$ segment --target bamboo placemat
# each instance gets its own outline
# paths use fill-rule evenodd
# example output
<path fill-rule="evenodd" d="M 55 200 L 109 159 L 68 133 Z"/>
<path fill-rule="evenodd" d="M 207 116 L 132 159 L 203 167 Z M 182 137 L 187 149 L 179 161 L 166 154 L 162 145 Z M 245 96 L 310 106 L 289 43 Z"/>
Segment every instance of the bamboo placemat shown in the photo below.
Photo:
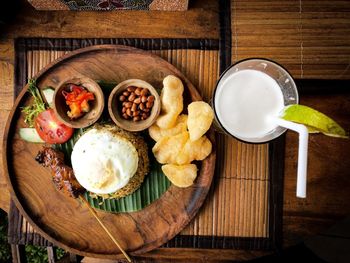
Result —
<path fill-rule="evenodd" d="M 181 233 L 163 247 L 218 248 L 264 249 L 274 249 L 280 239 L 278 230 L 281 224 L 281 214 L 277 213 L 281 208 L 280 192 L 284 190 L 278 165 L 284 163 L 273 160 L 283 158 L 283 148 L 281 143 L 255 146 L 241 143 L 217 133 L 217 161 L 215 175 L 211 189 L 205 203 L 196 217 Z M 46 65 L 69 51 L 79 48 L 99 44 L 118 44 L 134 46 L 145 49 L 160 56 L 174 65 L 185 74 L 188 78 L 197 88 L 205 101 L 209 101 L 219 75 L 225 64 L 221 62 L 227 51 L 222 44 L 219 52 L 219 42 L 215 40 L 181 39 L 29 39 L 25 38 L 16 40 L 15 95 L 19 92 L 27 81 Z M 19 213 L 15 206 L 11 204 L 10 212 L 9 243 L 25 244 L 52 245 L 39 235 L 34 230 Z"/>
<path fill-rule="evenodd" d="M 232 62 L 249 57 L 262 57 L 271 59 L 283 65 L 295 78 L 304 79 L 350 79 L 349 63 L 350 51 L 349 45 L 350 21 L 349 16 L 350 8 L 349 1 L 335 0 L 331 1 L 303 0 L 287 1 L 273 0 L 231 0 L 232 56 Z"/>

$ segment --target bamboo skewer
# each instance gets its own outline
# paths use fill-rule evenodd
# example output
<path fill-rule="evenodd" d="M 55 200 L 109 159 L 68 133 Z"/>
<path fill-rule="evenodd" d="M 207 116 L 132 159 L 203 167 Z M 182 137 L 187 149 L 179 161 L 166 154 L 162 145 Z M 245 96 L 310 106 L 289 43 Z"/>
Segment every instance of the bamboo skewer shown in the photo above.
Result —
<path fill-rule="evenodd" d="M 120 245 L 119 243 L 113 236 L 104 224 L 100 219 L 97 214 L 95 210 L 91 207 L 88 201 L 81 195 L 79 197 L 87 206 L 92 215 L 93 215 L 100 225 L 105 231 L 118 248 L 122 253 L 128 261 L 128 262 L 132 262 L 129 256 L 128 255 Z"/>

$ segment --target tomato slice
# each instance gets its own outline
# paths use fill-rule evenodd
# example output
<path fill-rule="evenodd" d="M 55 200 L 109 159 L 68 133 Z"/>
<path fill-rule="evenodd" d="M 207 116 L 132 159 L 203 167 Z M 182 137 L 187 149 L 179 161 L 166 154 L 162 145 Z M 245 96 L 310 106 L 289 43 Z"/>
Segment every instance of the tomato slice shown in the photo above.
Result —
<path fill-rule="evenodd" d="M 59 121 L 56 116 L 53 109 L 49 109 L 42 112 L 36 117 L 35 122 L 35 128 L 39 135 L 41 139 L 50 144 L 63 143 L 69 140 L 73 133 L 73 128 L 67 126 Z"/>

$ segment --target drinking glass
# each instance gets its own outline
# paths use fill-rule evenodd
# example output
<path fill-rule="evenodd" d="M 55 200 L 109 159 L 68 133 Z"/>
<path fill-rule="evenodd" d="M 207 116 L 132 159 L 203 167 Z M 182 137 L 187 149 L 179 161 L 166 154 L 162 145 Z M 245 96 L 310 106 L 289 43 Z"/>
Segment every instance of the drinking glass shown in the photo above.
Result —
<path fill-rule="evenodd" d="M 224 72 L 223 72 L 218 81 L 212 97 L 212 105 L 215 115 L 214 123 L 216 128 L 225 133 L 241 141 L 251 143 L 266 143 L 278 137 L 286 131 L 286 128 L 279 126 L 260 137 L 252 138 L 246 138 L 230 133 L 220 120 L 217 113 L 217 107 L 220 102 L 220 96 L 218 96 L 217 90 L 234 74 L 239 71 L 246 70 L 255 70 L 266 74 L 276 81 L 282 92 L 285 106 L 292 104 L 298 104 L 299 102 L 298 92 L 294 80 L 287 70 L 277 63 L 267 59 L 254 58 L 252 59 L 248 59 L 242 60 L 232 65 Z"/>

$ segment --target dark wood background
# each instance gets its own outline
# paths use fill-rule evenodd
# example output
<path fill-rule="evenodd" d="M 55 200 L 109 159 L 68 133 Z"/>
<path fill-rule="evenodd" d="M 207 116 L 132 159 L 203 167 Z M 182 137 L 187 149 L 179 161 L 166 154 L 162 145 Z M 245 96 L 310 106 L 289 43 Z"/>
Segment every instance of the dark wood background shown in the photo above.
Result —
<path fill-rule="evenodd" d="M 265 57 L 273 59 L 282 64 L 298 79 L 350 79 L 350 1 L 266 1 L 262 0 L 246 1 L 231 2 L 232 28 L 232 60 L 250 57 Z M 14 37 L 135 37 L 208 38 L 219 39 L 219 9 L 217 1 L 190 1 L 189 11 L 182 13 L 129 11 L 114 13 L 96 13 L 92 12 L 72 13 L 67 11 L 51 12 L 36 12 L 29 4 L 24 3 L 14 21 L 1 28 L 0 51 L 0 136 L 3 132 L 4 124 L 13 104 Z M 284 245 L 289 246 L 310 236 L 323 231 L 336 222 L 350 214 L 350 178 L 349 174 L 350 162 L 348 158 L 350 146 L 348 141 L 316 135 L 311 138 L 310 149 L 308 199 L 296 199 L 295 194 L 296 154 L 296 135 L 288 132 L 286 140 L 286 154 L 285 165 L 283 227 Z M 325 81 L 300 81 L 300 87 L 312 86 L 313 92 L 301 92 L 301 103 L 315 107 L 333 117 L 349 129 L 350 112 L 349 97 L 347 93 L 349 82 L 345 81 L 341 90 L 336 92 L 341 83 L 333 80 L 324 85 Z M 262 253 L 231 250 L 194 250 L 158 249 L 144 256 L 153 258 L 200 259 L 224 260 L 254 258 Z M 1 195 L 0 200 L 0 207 L 8 211 L 9 203 L 9 196 L 2 176 L 0 178 Z M 331 92 L 320 92 L 320 86 Z"/>

